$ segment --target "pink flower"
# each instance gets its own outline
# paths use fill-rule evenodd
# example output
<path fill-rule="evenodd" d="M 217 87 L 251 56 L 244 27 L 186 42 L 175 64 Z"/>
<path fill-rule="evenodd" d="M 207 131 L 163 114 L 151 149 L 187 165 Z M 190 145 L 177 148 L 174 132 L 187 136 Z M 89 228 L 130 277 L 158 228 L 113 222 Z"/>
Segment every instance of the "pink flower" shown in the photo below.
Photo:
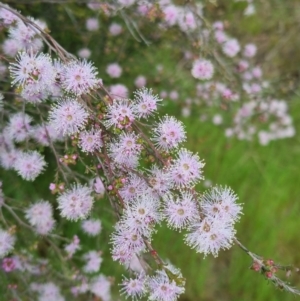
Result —
<path fill-rule="evenodd" d="M 35 54 L 31 51 L 29 54 L 25 52 L 20 52 L 16 59 L 18 63 L 12 63 L 9 68 L 10 70 L 11 76 L 13 79 L 12 84 L 15 85 L 25 87 L 26 85 L 35 84 L 37 90 L 44 90 L 50 93 L 51 91 L 48 89 L 55 83 L 56 77 L 56 70 L 54 69 L 50 55 L 41 53 L 39 54 Z"/>
<path fill-rule="evenodd" d="M 137 88 L 142 88 L 146 86 L 147 81 L 145 77 L 141 75 L 136 78 L 134 83 Z"/>
<path fill-rule="evenodd" d="M 96 277 L 92 279 L 92 281 L 90 285 L 90 291 L 98 297 L 100 297 L 102 301 L 109 301 L 111 300 L 111 296 L 110 289 L 111 285 L 110 281 L 103 275 L 101 274 Z"/>
<path fill-rule="evenodd" d="M 99 22 L 97 18 L 90 18 L 86 20 L 86 26 L 87 30 L 92 31 L 97 31 L 99 28 Z"/>
<path fill-rule="evenodd" d="M 20 112 L 10 116 L 9 123 L 7 127 L 7 131 L 8 131 L 10 137 L 17 142 L 21 142 L 27 139 L 30 135 L 30 133 L 32 129 L 30 124 L 32 121 L 32 117 L 24 113 Z"/>
<path fill-rule="evenodd" d="M 113 232 L 111 239 L 113 246 L 113 252 L 116 252 L 116 250 L 128 250 L 130 254 L 130 258 L 132 258 L 133 254 L 141 252 L 145 250 L 146 246 L 144 242 L 143 237 L 140 232 L 128 229 L 125 228 L 125 225 L 117 224 L 118 226 L 115 232 Z"/>
<path fill-rule="evenodd" d="M 224 221 L 228 220 L 228 222 L 234 223 L 239 220 L 242 213 L 242 206 L 236 202 L 238 198 L 232 189 L 228 187 L 215 186 L 209 190 L 204 193 L 201 198 L 201 207 L 205 215 L 209 217 L 222 219 Z"/>
<path fill-rule="evenodd" d="M 166 195 L 164 199 L 164 210 L 163 212 L 169 226 L 170 227 L 176 229 L 181 229 L 186 227 L 191 221 L 195 219 L 199 216 L 199 212 L 197 208 L 196 202 L 191 194 L 187 192 L 182 192 L 180 197 L 176 197 L 171 195 Z"/>
<path fill-rule="evenodd" d="M 194 77 L 198 79 L 204 80 L 208 80 L 212 78 L 214 72 L 214 68 L 211 62 L 207 60 L 203 59 L 199 59 L 199 60 L 194 61 L 192 70 L 191 72 L 193 76 Z"/>
<path fill-rule="evenodd" d="M 128 100 L 124 99 L 116 99 L 112 104 L 108 106 L 106 116 L 104 123 L 107 128 L 111 127 L 113 126 L 121 129 L 130 127 L 135 118 L 135 112 L 133 104 Z"/>
<path fill-rule="evenodd" d="M 11 272 L 16 269 L 16 261 L 14 257 L 7 257 L 2 260 L 2 267 L 5 272 Z"/>
<path fill-rule="evenodd" d="M 76 220 L 85 218 L 90 212 L 93 204 L 93 198 L 91 195 L 92 191 L 89 187 L 78 184 L 74 184 L 71 188 L 62 193 L 57 199 L 58 203 L 58 209 L 60 210 L 61 216 L 66 217 L 67 219 L 76 221 Z"/>
<path fill-rule="evenodd" d="M 149 298 L 150 300 L 161 301 L 175 301 L 177 300 L 179 295 L 183 293 L 184 293 L 184 283 L 180 284 L 182 285 L 176 283 L 175 280 L 170 279 L 168 275 L 165 270 L 158 270 L 154 276 L 150 277 L 148 281 L 147 282 L 147 287 L 149 288 L 150 294 Z M 177 278 L 181 278 L 183 277 L 179 274 Z"/>
<path fill-rule="evenodd" d="M 9 38 L 17 41 L 19 45 L 18 48 L 22 51 L 26 51 L 30 50 L 34 53 L 36 53 L 41 50 L 42 46 L 43 48 L 43 43 L 39 37 L 38 39 L 36 32 L 32 26 L 28 26 L 24 24 L 21 20 L 18 20 L 16 25 L 14 26 L 10 26 L 9 29 Z M 35 22 L 35 20 L 31 18 L 31 21 Z"/>
<path fill-rule="evenodd" d="M 71 258 L 74 254 L 77 251 L 81 249 L 80 244 L 80 240 L 77 235 L 74 235 L 71 243 L 65 246 L 65 250 L 68 254 L 68 258 Z"/>
<path fill-rule="evenodd" d="M 4 8 L 0 8 L 0 19 L 5 26 L 11 25 L 13 23 L 19 20 L 19 18 L 14 14 L 8 10 Z"/>
<path fill-rule="evenodd" d="M 52 183 L 50 183 L 49 188 L 51 191 L 56 189 L 56 184 Z"/>
<path fill-rule="evenodd" d="M 77 53 L 80 58 L 87 59 L 91 56 L 91 50 L 87 48 L 83 48 L 79 50 L 78 53 Z"/>
<path fill-rule="evenodd" d="M 142 298 L 142 297 L 146 292 L 146 279 L 145 275 L 142 273 L 136 278 L 128 278 L 130 279 L 124 278 L 124 279 L 121 284 L 122 288 L 120 290 L 122 296 L 124 293 L 126 298 L 130 297 L 134 299 L 135 300 Z"/>
<path fill-rule="evenodd" d="M 223 118 L 220 114 L 216 114 L 214 115 L 212 120 L 213 124 L 218 125 L 222 124 L 223 120 Z"/>
<path fill-rule="evenodd" d="M 101 130 L 100 130 L 90 129 L 92 130 L 80 132 L 79 139 L 79 146 L 82 150 L 84 152 L 93 152 L 99 150 L 102 146 L 103 144 L 101 136 Z"/>
<path fill-rule="evenodd" d="M 119 64 L 115 63 L 111 64 L 109 64 L 106 69 L 106 73 L 112 78 L 116 78 L 120 77 L 122 73 L 122 69 Z"/>
<path fill-rule="evenodd" d="M 182 123 L 173 117 L 166 116 L 166 117 L 159 122 L 155 128 L 153 140 L 155 141 L 155 144 L 158 148 L 166 151 L 176 147 L 187 138 Z"/>
<path fill-rule="evenodd" d="M 138 6 L 137 10 L 138 12 L 139 13 L 144 16 L 149 12 L 152 7 L 153 7 L 151 3 L 139 3 Z"/>
<path fill-rule="evenodd" d="M 98 195 L 103 196 L 105 192 L 105 190 L 106 190 L 104 185 L 102 181 L 99 177 L 97 177 L 93 180 L 93 184 L 92 186 L 94 190 Z"/>
<path fill-rule="evenodd" d="M 90 219 L 88 220 L 84 220 L 81 225 L 82 228 L 84 232 L 90 236 L 96 236 L 100 234 L 102 228 L 101 223 L 101 221 L 96 219 Z"/>
<path fill-rule="evenodd" d="M 109 144 L 109 155 L 115 164 L 119 165 L 120 167 L 125 166 L 132 168 L 136 167 L 138 164 L 139 155 L 140 155 L 142 148 L 140 144 L 138 142 L 138 136 L 133 133 L 122 133 L 118 138 L 118 139 Z"/>
<path fill-rule="evenodd" d="M 167 193 L 172 188 L 173 184 L 169 171 L 160 169 L 155 165 L 151 167 L 150 174 L 148 177 L 148 181 L 151 186 L 150 191 L 151 196 L 157 198 L 161 197 Z"/>
<path fill-rule="evenodd" d="M 20 49 L 21 51 L 20 46 L 17 40 L 11 39 L 5 39 L 2 45 L 2 49 L 5 55 L 9 56 L 10 57 L 15 57 Z"/>
<path fill-rule="evenodd" d="M 7 170 L 14 168 L 15 163 L 21 152 L 15 149 L 10 149 L 9 151 L 5 151 L 3 148 L 0 153 L 0 162 L 2 167 Z"/>
<path fill-rule="evenodd" d="M 179 22 L 178 22 L 181 29 L 182 30 L 184 31 L 193 30 L 197 28 L 197 22 L 193 13 L 194 12 L 189 11 L 184 13 L 182 12 L 179 16 Z"/>
<path fill-rule="evenodd" d="M 235 57 L 240 50 L 240 46 L 237 40 L 235 39 L 230 39 L 225 42 L 222 47 L 224 54 L 225 54 L 229 57 Z"/>
<path fill-rule="evenodd" d="M 127 87 L 121 84 L 117 84 L 115 85 L 111 85 L 110 88 L 110 93 L 114 99 L 118 99 L 116 100 L 122 99 L 126 99 L 128 96 L 128 91 Z"/>
<path fill-rule="evenodd" d="M 217 21 L 213 23 L 213 28 L 217 30 L 222 30 L 220 31 L 224 30 L 224 25 L 222 21 Z"/>
<path fill-rule="evenodd" d="M 20 152 L 19 155 L 16 160 L 14 166 L 14 168 L 23 179 L 29 181 L 34 181 L 38 175 L 40 175 L 44 169 L 47 164 L 46 163 L 43 156 L 39 153 L 36 151 L 30 151 L 28 152 Z"/>
<path fill-rule="evenodd" d="M 257 49 L 256 45 L 252 44 L 249 44 L 245 45 L 245 46 L 243 54 L 244 56 L 250 58 L 250 57 L 254 57 L 257 51 Z"/>
<path fill-rule="evenodd" d="M 238 64 L 238 70 L 239 72 L 243 72 L 249 68 L 249 63 L 247 61 L 243 60 L 241 60 Z"/>
<path fill-rule="evenodd" d="M 101 257 L 100 252 L 92 251 L 87 252 L 89 253 L 84 254 L 83 258 L 87 261 L 86 265 L 83 268 L 83 270 L 87 273 L 94 273 L 99 271 L 101 264 L 103 260 Z"/>
<path fill-rule="evenodd" d="M 38 234 L 45 235 L 49 233 L 53 228 L 55 223 L 55 221 L 53 217 L 52 207 L 50 203 L 46 201 L 39 201 L 39 202 L 30 206 L 26 211 L 26 218 L 29 222 L 31 226 L 33 226 Z"/>
<path fill-rule="evenodd" d="M 84 61 L 73 61 L 64 67 L 62 73 L 62 85 L 64 89 L 68 92 L 78 95 L 84 94 L 97 87 L 99 83 L 99 79 L 97 77 L 98 72 L 96 68 L 90 62 Z"/>
<path fill-rule="evenodd" d="M 177 21 L 179 14 L 179 10 L 176 6 L 172 5 L 167 5 L 163 10 L 164 15 L 164 19 L 169 26 L 174 26 Z"/>
<path fill-rule="evenodd" d="M 200 221 L 199 220 L 191 224 L 189 233 L 185 235 L 185 240 L 188 245 L 195 249 L 199 253 L 203 253 L 205 257 L 207 254 L 211 254 L 216 258 L 220 249 L 229 249 L 231 246 L 236 232 L 231 223 L 225 220 L 218 218 L 213 218 L 207 217 Z"/>
<path fill-rule="evenodd" d="M 260 67 L 256 67 L 252 69 L 252 75 L 256 78 L 261 78 L 262 76 L 262 71 Z"/>
<path fill-rule="evenodd" d="M 59 289 L 58 286 L 51 282 L 47 282 L 49 283 L 39 284 L 36 290 L 37 290 L 39 294 L 38 296 L 38 300 L 51 301 L 49 300 L 63 301 L 65 300 L 61 294 Z"/>
<path fill-rule="evenodd" d="M 3 230 L 0 227 L 0 258 L 1 258 L 7 254 L 14 248 L 15 238 L 15 237 L 8 232 Z"/>
<path fill-rule="evenodd" d="M 161 100 L 157 95 L 153 95 L 152 90 L 153 89 L 148 89 L 144 88 L 134 92 L 135 96 L 134 101 L 136 102 L 135 106 L 136 110 L 135 110 L 139 118 L 146 117 L 147 117 L 153 114 L 157 109 L 157 105 Z"/>
<path fill-rule="evenodd" d="M 198 155 L 194 154 L 189 151 L 185 149 L 181 149 L 178 153 L 178 158 L 175 160 L 170 172 L 171 172 L 172 177 L 175 187 L 189 187 L 194 185 L 203 178 L 202 173 L 202 169 L 205 165 L 204 162 L 199 159 Z"/>
<path fill-rule="evenodd" d="M 88 118 L 88 114 L 82 105 L 75 100 L 70 98 L 68 98 L 53 106 L 49 114 L 49 119 L 50 125 L 54 127 L 59 134 L 66 135 L 71 135 L 76 133 L 80 131 L 84 127 L 86 123 Z"/>
<path fill-rule="evenodd" d="M 112 23 L 109 27 L 109 31 L 111 35 L 115 36 L 119 35 L 122 31 L 123 30 L 122 26 L 116 23 Z"/>
<path fill-rule="evenodd" d="M 132 202 L 138 197 L 142 195 L 148 189 L 148 185 L 147 184 L 144 180 L 139 177 L 135 175 L 131 175 L 129 179 L 125 182 L 124 186 L 119 190 L 119 193 L 125 202 Z"/>
<path fill-rule="evenodd" d="M 228 38 L 226 34 L 221 30 L 216 30 L 214 34 L 214 36 L 217 42 L 220 44 L 224 43 Z"/>

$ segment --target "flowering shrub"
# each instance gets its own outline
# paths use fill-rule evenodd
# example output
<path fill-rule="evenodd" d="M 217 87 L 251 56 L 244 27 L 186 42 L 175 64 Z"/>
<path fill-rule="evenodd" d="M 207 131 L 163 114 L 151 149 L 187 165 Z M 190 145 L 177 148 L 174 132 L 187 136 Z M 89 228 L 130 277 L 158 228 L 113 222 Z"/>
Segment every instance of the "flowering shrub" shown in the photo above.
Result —
<path fill-rule="evenodd" d="M 108 87 L 103 82 L 95 65 L 85 59 L 90 56 L 89 49 L 83 48 L 79 51 L 81 60 L 67 52 L 49 33 L 45 23 L 23 15 L 4 4 L 0 4 L 0 18 L 7 35 L 3 47 L 12 87 L 6 87 L 2 101 L 4 116 L 1 126 L 1 143 L 0 164 L 6 170 L 14 170 L 24 181 L 33 181 L 47 169 L 51 171 L 54 180 L 49 185 L 49 194 L 55 195 L 55 200 L 32 200 L 23 207 L 15 207 L 13 200 L 1 193 L 0 204 L 3 210 L 3 223 L 0 230 L 0 253 L 3 270 L 7 273 L 13 272 L 18 286 L 9 286 L 11 296 L 18 299 L 63 300 L 94 296 L 96 300 L 111 301 L 112 278 L 99 272 L 103 261 L 101 251 L 86 248 L 80 235 L 69 236 L 66 224 L 80 220 L 82 234 L 93 237 L 101 236 L 102 225 L 96 210 L 109 210 L 98 200 L 106 196 L 116 219 L 109 241 L 112 259 L 119 262 L 129 273 L 120 284 L 120 294 L 134 299 L 146 297 L 152 300 L 176 300 L 185 290 L 185 279 L 180 270 L 162 257 L 152 244 L 153 236 L 164 224 L 172 230 L 184 232 L 184 242 L 199 254 L 217 256 L 222 249 L 228 249 L 235 243 L 253 259 L 252 269 L 261 273 L 278 287 L 296 293 L 300 293 L 276 276 L 277 269 L 292 270 L 251 253 L 236 237 L 235 223 L 241 218 L 242 206 L 233 190 L 226 186 L 215 186 L 202 193 L 196 187 L 204 178 L 204 160 L 199 155 L 185 148 L 183 144 L 187 138 L 183 123 L 172 116 L 157 117 L 159 106 L 164 103 L 162 92 L 159 96 L 149 87 L 144 87 L 148 80 L 141 75 L 134 80 L 138 89 L 132 93 L 127 87 L 117 82 Z M 286 102 L 263 98 L 263 89 L 269 85 L 258 85 L 262 75 L 261 69 L 248 62 L 256 53 L 256 46 L 248 43 L 243 50 L 244 61 L 239 61 L 239 68 L 231 70 L 241 83 L 239 92 L 220 82 L 212 81 L 217 71 L 218 56 L 213 52 L 207 55 L 213 60 L 185 53 L 185 59 L 190 67 L 191 77 L 207 81 L 197 86 L 198 94 L 206 101 L 215 100 L 229 106 L 237 102 L 244 92 L 247 99 L 236 112 L 234 128 L 226 130 L 228 136 L 235 134 L 241 139 L 250 139 L 257 131 L 245 120 L 255 111 L 275 119 L 272 129 L 277 133 L 273 136 L 268 132 L 258 132 L 261 142 L 293 135 L 292 121 L 287 114 Z M 203 25 L 202 7 L 195 5 L 186 10 L 181 6 L 162 1 L 156 4 L 145 3 L 134 6 L 133 17 L 158 19 L 163 30 L 176 26 L 184 34 L 197 41 L 196 31 Z M 242 51 L 239 42 L 225 34 L 222 22 L 216 22 L 211 30 L 204 28 L 199 34 L 204 45 L 212 43 L 231 59 Z M 114 5 L 92 2 L 87 5 L 94 10 L 102 10 L 107 17 L 133 5 L 135 1 L 119 1 Z M 54 252 L 43 258 L 25 239 L 32 232 Z M 114 61 L 103 69 L 113 81 L 123 73 L 123 67 Z M 144 39 L 134 21 L 123 15 L 137 39 Z M 97 31 L 100 26 L 97 18 L 88 18 L 86 24 L 87 31 Z M 123 28 L 113 22 L 108 29 L 112 36 L 121 35 Z M 55 160 L 44 157 L 44 146 L 51 150 Z M 60 260 L 56 267 L 51 267 L 51 261 L 55 256 Z M 178 93 L 174 90 L 169 97 L 175 99 Z M 17 100 L 10 104 L 9 93 Z M 221 123 L 221 118 L 214 118 L 215 123 Z M 22 228 L 17 232 L 16 224 Z"/>

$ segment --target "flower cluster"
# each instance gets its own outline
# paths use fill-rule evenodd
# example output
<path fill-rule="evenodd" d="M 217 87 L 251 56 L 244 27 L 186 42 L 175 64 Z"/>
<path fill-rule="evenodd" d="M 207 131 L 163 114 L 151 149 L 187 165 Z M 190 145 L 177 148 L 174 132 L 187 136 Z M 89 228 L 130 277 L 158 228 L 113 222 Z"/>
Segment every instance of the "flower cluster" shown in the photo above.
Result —
<path fill-rule="evenodd" d="M 91 295 L 104 301 L 111 301 L 110 288 L 114 280 L 102 274 L 102 250 L 98 240 L 102 230 L 107 239 L 107 220 L 100 220 L 101 213 L 111 211 L 104 207 L 109 202 L 117 220 L 110 235 L 110 242 L 112 259 L 119 262 L 132 272 L 130 278 L 125 277 L 121 284 L 121 293 L 136 300 L 145 297 L 153 301 L 176 301 L 184 292 L 185 280 L 179 270 L 162 259 L 152 245 L 153 235 L 163 224 L 175 231 L 184 231 L 184 243 L 205 256 L 209 254 L 217 256 L 222 249 L 229 249 L 236 240 L 234 227 L 242 213 L 242 205 L 238 203 L 236 194 L 228 187 L 216 186 L 201 194 L 196 187 L 204 178 L 204 159 L 181 145 L 188 139 L 183 123 L 172 116 L 157 117 L 159 105 L 163 103 L 164 93 L 159 96 L 150 88 L 144 87 L 148 81 L 142 74 L 135 79 L 134 84 L 138 89 L 131 95 L 130 89 L 117 81 L 128 69 L 114 62 L 103 68 L 114 84 L 107 89 L 103 84 L 93 63 L 85 60 L 92 55 L 88 48 L 81 48 L 78 53 L 84 59 L 78 60 L 66 51 L 46 33 L 46 24 L 22 16 L 0 3 L 0 19 L 4 27 L 8 28 L 8 38 L 3 45 L 3 53 L 15 59 L 9 66 L 13 94 L 19 95 L 11 112 L 5 97 L 0 96 L 5 112 L 4 124 L 0 133 L 0 165 L 6 170 L 13 169 L 26 181 L 33 181 L 49 166 L 54 178 L 49 184 L 48 200 L 31 201 L 23 209 L 23 215 L 19 217 L 17 207 L 11 205 L 11 199 L 6 200 L 1 186 L 0 195 L 0 207 L 27 231 L 34 231 L 34 238 L 30 237 L 30 249 L 39 254 L 48 253 L 60 261 L 61 277 L 69 283 L 63 287 L 72 300 L 81 294 L 86 296 Z M 215 43 L 225 57 L 237 61 L 235 73 L 242 81 L 241 92 L 224 83 L 215 81 L 215 77 L 219 75 L 218 62 L 212 52 L 210 60 L 201 55 L 184 54 L 193 77 L 192 81 L 201 80 L 206 81 L 197 85 L 197 96 L 209 106 L 216 98 L 229 107 L 240 100 L 244 94 L 248 97 L 235 113 L 234 127 L 226 131 L 227 136 L 237 135 L 241 139 L 249 139 L 257 132 L 256 128 L 247 128 L 246 121 L 257 112 L 262 113 L 264 118 L 275 120 L 268 132 L 259 131 L 258 135 L 263 145 L 276 136 L 293 136 L 292 120 L 288 116 L 286 102 L 262 97 L 267 85 L 262 83 L 262 70 L 252 62 L 258 48 L 253 43 L 242 47 L 236 39 L 227 36 L 222 22 L 216 22 L 209 31 L 202 22 L 202 6 L 196 5 L 194 9 L 177 5 L 169 1 L 160 1 L 156 4 L 131 0 L 119 0 L 112 3 L 88 2 L 89 9 L 102 11 L 107 18 L 123 9 L 134 9 L 134 14 L 159 21 L 162 31 L 177 27 L 187 36 L 196 37 L 204 44 Z M 21 236 L 14 226 L 0 231 L 0 258 L 6 256 L 2 263 L 3 268 L 6 273 L 16 270 L 43 277 L 41 283 L 31 282 L 29 291 L 40 300 L 66 300 L 57 284 L 43 281 L 50 275 L 60 275 L 47 260 L 39 260 L 27 252 L 13 254 L 16 236 Z M 102 25 L 97 18 L 88 18 L 86 22 L 86 30 L 92 35 Z M 109 36 L 118 37 L 124 28 L 113 22 L 109 27 Z M 174 90 L 169 93 L 169 98 L 175 101 L 180 99 L 178 92 Z M 47 54 L 41 52 L 43 45 L 42 39 L 46 41 L 51 52 Z M 222 124 L 223 118 L 218 113 L 213 119 L 215 124 Z M 163 72 L 163 67 L 158 65 L 157 72 Z M 92 241 L 94 248 L 89 248 L 88 240 Z M 135 31 L 142 37 L 134 22 Z M 67 228 L 72 221 L 74 226 Z"/>

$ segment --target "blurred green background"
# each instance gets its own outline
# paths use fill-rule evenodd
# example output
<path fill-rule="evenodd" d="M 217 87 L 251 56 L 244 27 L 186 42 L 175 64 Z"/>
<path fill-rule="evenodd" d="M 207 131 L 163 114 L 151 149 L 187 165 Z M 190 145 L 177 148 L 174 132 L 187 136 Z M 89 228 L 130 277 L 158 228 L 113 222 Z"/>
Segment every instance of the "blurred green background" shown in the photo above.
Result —
<path fill-rule="evenodd" d="M 235 191 L 244 206 L 244 214 L 237 226 L 237 238 L 253 252 L 282 264 L 300 266 L 299 248 L 300 180 L 299 176 L 300 156 L 300 98 L 299 93 L 300 39 L 299 35 L 300 19 L 300 1 L 263 0 L 255 2 L 257 12 L 252 16 L 243 16 L 244 5 L 233 1 L 218 1 L 217 7 L 207 1 L 204 12 L 209 20 L 226 20 L 227 31 L 245 43 L 254 42 L 258 47 L 257 63 L 261 65 L 267 78 L 279 84 L 274 94 L 287 100 L 294 120 L 297 134 L 294 138 L 275 141 L 264 147 L 259 145 L 257 141 L 248 141 L 228 140 L 224 135 L 224 128 L 199 120 L 200 111 L 194 110 L 189 118 L 181 118 L 181 103 L 166 99 L 161 112 L 172 114 L 183 120 L 188 137 L 186 147 L 197 152 L 206 162 L 204 176 L 215 184 L 229 185 Z M 52 34 L 68 51 L 75 53 L 84 46 L 92 50 L 91 60 L 94 61 L 105 84 L 121 83 L 133 90 L 135 77 L 141 74 L 146 76 L 149 86 L 157 92 L 178 85 L 181 99 L 189 96 L 189 91 L 195 83 L 186 69 L 177 63 L 185 45 L 181 45 L 181 50 L 174 47 L 181 35 L 175 31 L 158 38 L 153 33 L 154 22 L 142 27 L 142 32 L 146 39 L 152 40 L 150 46 L 135 40 L 127 29 L 121 17 L 117 16 L 112 19 L 121 24 L 125 30 L 122 35 L 113 39 L 107 33 L 111 19 L 88 9 L 85 5 L 73 4 L 41 4 L 36 1 L 24 4 L 20 1 L 10 4 L 27 14 L 45 20 Z M 163 258 L 168 258 L 174 265 L 180 267 L 186 280 L 186 292 L 180 300 L 191 301 L 201 300 L 206 301 L 219 300 L 226 301 L 295 300 L 294 296 L 277 289 L 262 276 L 249 269 L 251 262 L 250 258 L 235 245 L 228 251 L 222 251 L 217 259 L 209 256 L 205 259 L 185 245 L 182 240 L 183 234 L 171 231 L 162 226 L 154 237 L 153 244 Z M 99 240 L 83 238 L 86 249 L 99 247 L 103 252 L 105 260 L 101 269 L 103 273 L 119 280 L 124 269 L 110 259 L 108 239 L 111 232 L 114 219 L 110 210 L 103 209 L 107 204 L 107 200 L 98 200 L 92 216 L 100 216 L 104 229 Z M 48 186 L 54 177 L 51 163 L 46 173 L 33 184 L 24 183 L 13 172 L 2 174 L 4 191 L 10 196 L 20 200 L 45 198 L 55 200 L 52 196 L 48 197 Z M 119 62 L 125 72 L 121 79 L 110 80 L 105 73 L 106 65 L 113 62 Z M 97 16 L 100 21 L 100 31 L 88 34 L 85 29 L 85 19 Z M 64 228 L 70 236 L 80 233 L 79 223 L 63 222 L 57 232 Z M 289 280 L 296 286 L 300 287 L 300 275 L 295 272 Z M 154 66 L 161 64 L 165 70 L 161 75 Z M 119 288 L 115 284 L 114 291 Z"/>

